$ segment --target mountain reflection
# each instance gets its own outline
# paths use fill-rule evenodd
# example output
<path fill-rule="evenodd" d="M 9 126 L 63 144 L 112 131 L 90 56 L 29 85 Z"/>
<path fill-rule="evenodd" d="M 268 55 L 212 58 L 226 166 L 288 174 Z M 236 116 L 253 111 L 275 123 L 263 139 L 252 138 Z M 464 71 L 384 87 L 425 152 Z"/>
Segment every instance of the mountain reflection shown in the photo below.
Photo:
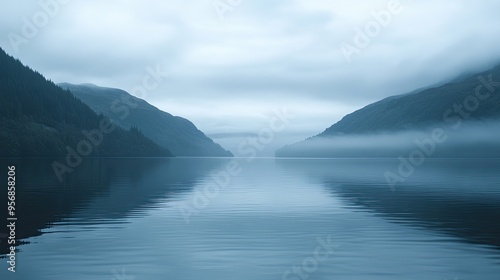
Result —
<path fill-rule="evenodd" d="M 78 219 L 79 223 L 94 223 L 98 224 L 101 219 L 118 221 L 135 213 L 152 207 L 161 200 L 167 199 L 177 194 L 190 191 L 199 180 L 210 173 L 213 168 L 217 166 L 217 162 L 212 162 L 208 159 L 192 160 L 177 158 L 140 159 L 136 158 L 122 159 L 87 159 L 61 182 L 58 181 L 51 167 L 51 161 L 43 159 L 19 159 L 8 162 L 2 162 L 4 166 L 15 165 L 17 170 L 16 207 L 16 213 L 18 220 L 16 230 L 17 238 L 21 241 L 30 237 L 41 235 L 44 229 L 64 220 Z M 2 238 L 0 245 L 0 253 L 5 254 L 8 246 L 6 240 Z M 7 205 L 6 195 L 1 195 L 0 204 Z M 6 182 L 7 171 L 0 174 L 0 180 Z M 6 211 L 1 211 L 0 219 L 6 220 Z M 5 229 L 1 229 L 0 238 L 6 235 Z"/>
<path fill-rule="evenodd" d="M 344 160 L 308 160 L 306 165 L 303 161 L 287 160 L 278 160 L 278 164 L 285 168 L 294 170 L 325 186 L 333 195 L 343 200 L 348 207 L 357 208 L 361 211 L 367 211 L 372 212 L 393 222 L 424 228 L 451 235 L 468 242 L 490 246 L 500 249 L 500 225 L 498 221 L 500 217 L 500 189 L 497 184 L 500 180 L 500 160 L 433 160 L 420 167 L 408 181 L 397 186 L 392 190 L 387 184 L 384 177 L 384 172 L 397 168 L 398 162 L 394 160 L 382 159 L 367 159 L 351 160 Z"/>

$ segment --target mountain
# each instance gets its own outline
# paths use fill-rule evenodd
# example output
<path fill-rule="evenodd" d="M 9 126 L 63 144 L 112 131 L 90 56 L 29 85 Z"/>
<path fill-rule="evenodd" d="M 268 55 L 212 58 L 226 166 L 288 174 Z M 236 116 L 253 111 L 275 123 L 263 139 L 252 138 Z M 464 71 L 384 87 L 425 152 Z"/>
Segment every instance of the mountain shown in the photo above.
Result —
<path fill-rule="evenodd" d="M 341 148 L 356 148 L 354 139 L 363 142 L 363 138 L 372 141 L 385 141 L 388 147 L 392 136 L 405 133 L 414 138 L 430 132 L 437 127 L 447 129 L 448 134 L 460 137 L 467 133 L 482 134 L 477 130 L 472 130 L 476 123 L 480 126 L 488 123 L 493 129 L 500 118 L 500 82 L 500 65 L 494 68 L 479 74 L 462 77 L 444 85 L 396 96 L 390 97 L 369 105 L 346 116 L 320 134 L 302 142 L 287 146 L 277 151 L 275 155 L 284 157 L 305 156 L 326 156 L 337 155 L 348 156 L 352 153 L 344 151 L 333 151 L 336 142 L 342 142 Z M 371 149 L 370 144 L 365 142 L 356 147 L 366 152 Z M 371 151 L 372 155 L 383 156 L 384 152 L 375 152 Z M 325 147 L 328 151 L 319 151 L 318 145 Z"/>
<path fill-rule="evenodd" d="M 166 147 L 176 156 L 205 156 L 228 157 L 233 156 L 230 152 L 225 150 L 202 132 L 196 128 L 196 126 L 188 120 L 162 111 L 143 100 L 135 97 L 125 91 L 118 89 L 101 87 L 90 84 L 75 85 L 73 84 L 63 83 L 58 86 L 70 90 L 75 97 L 80 99 L 88 105 L 96 112 L 104 115 L 110 118 L 113 122 L 126 129 L 133 127 L 137 127 L 141 129 L 142 133 L 151 139 L 160 146 Z"/>
<path fill-rule="evenodd" d="M 9 55 L 2 48 L 0 51 L 0 157 L 60 157 L 77 153 L 82 156 L 171 156 L 168 150 L 159 146 L 144 136 L 136 127 L 126 130 L 112 125 L 109 119 L 102 115 L 97 114 L 80 100 L 76 98 L 68 91 L 64 90 Z"/>

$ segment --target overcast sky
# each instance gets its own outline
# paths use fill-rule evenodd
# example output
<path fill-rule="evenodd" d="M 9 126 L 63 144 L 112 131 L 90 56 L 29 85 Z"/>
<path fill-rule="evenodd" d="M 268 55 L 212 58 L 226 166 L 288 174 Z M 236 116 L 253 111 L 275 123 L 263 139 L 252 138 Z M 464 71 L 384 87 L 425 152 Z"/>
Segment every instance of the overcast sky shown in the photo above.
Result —
<path fill-rule="evenodd" d="M 155 89 L 147 93 L 146 100 L 163 110 L 189 119 L 208 135 L 223 133 L 255 133 L 267 125 L 274 109 L 285 108 L 296 117 L 284 133 L 278 135 L 273 147 L 305 138 L 321 132 L 348 113 L 382 98 L 449 80 L 466 72 L 480 71 L 500 61 L 500 2 L 495 0 L 469 1 L 461 0 L 447 1 L 439 0 L 399 1 L 400 7 L 385 0 L 334 1 L 318 0 L 193 0 L 189 1 L 169 0 L 116 0 L 28 1 L 0 0 L 0 46 L 9 53 L 55 82 L 88 83 L 130 90 L 141 84 L 149 66 L 170 73 Z M 355 43 L 356 29 L 371 31 L 368 43 L 360 45 Z M 51 11 L 49 16 L 40 3 L 62 3 L 49 6 Z M 35 26 L 36 32 L 26 33 L 26 21 Z M 346 46 L 357 47 L 356 51 L 346 56 Z M 374 13 L 382 16 L 379 24 L 374 22 Z M 221 143 L 231 146 L 230 140 L 220 138 Z"/>

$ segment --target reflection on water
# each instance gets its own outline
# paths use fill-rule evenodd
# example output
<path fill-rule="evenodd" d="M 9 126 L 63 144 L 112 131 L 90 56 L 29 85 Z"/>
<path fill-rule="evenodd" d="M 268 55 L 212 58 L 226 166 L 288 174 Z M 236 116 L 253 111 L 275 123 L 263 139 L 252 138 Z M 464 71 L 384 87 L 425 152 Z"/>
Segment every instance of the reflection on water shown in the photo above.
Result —
<path fill-rule="evenodd" d="M 406 182 L 399 185 L 393 190 L 382 175 L 388 170 L 394 170 L 398 163 L 392 160 L 383 159 L 353 160 L 303 160 L 299 161 L 281 160 L 280 165 L 302 173 L 321 182 L 331 191 L 333 196 L 341 198 L 346 204 L 360 207 L 365 211 L 372 211 L 383 217 L 392 221 L 421 226 L 462 237 L 465 241 L 494 246 L 500 250 L 500 180 L 500 161 L 491 159 L 473 160 L 431 160 L 423 166 Z"/>
<path fill-rule="evenodd" d="M 193 185 L 212 169 L 217 167 L 218 162 L 183 160 L 178 158 L 173 165 L 170 159 L 87 159 L 72 173 L 67 176 L 65 182 L 59 182 L 54 174 L 51 165 L 52 161 L 40 159 L 17 159 L 2 165 L 15 165 L 17 172 L 16 214 L 19 220 L 16 231 L 17 237 L 24 240 L 28 237 L 40 235 L 41 230 L 55 223 L 69 219 L 77 219 L 79 223 L 101 223 L 103 219 L 111 221 L 132 215 L 136 211 L 142 211 L 156 200 L 191 190 Z M 7 196 L 0 196 L 1 205 L 7 205 Z M 2 253 L 7 252 L 7 242 L 1 242 Z M 6 214 L 3 210 L 0 216 L 0 220 L 6 220 Z M 0 175 L 0 180 L 6 181 L 6 172 Z M 5 229 L 1 228 L 0 233 Z"/>
<path fill-rule="evenodd" d="M 205 187 L 215 185 L 211 174 L 224 168 L 230 159 L 120 159 L 88 160 L 61 184 L 57 182 L 48 161 L 34 160 L 16 162 L 18 173 L 19 227 L 18 234 L 26 244 L 19 246 L 17 274 L 13 275 L 0 267 L 0 279 L 180 279 L 368 279 L 497 279 L 500 274 L 500 187 L 500 162 L 493 160 L 430 160 L 404 183 L 397 186 L 394 191 L 386 184 L 383 173 L 397 168 L 398 162 L 393 160 L 358 159 L 354 160 L 292 160 L 257 159 L 251 163 L 241 158 L 242 172 L 215 196 L 186 223 L 179 210 L 180 205 L 193 205 L 193 201 Z M 338 246 L 324 261 L 309 262 L 320 242 L 329 238 Z"/>

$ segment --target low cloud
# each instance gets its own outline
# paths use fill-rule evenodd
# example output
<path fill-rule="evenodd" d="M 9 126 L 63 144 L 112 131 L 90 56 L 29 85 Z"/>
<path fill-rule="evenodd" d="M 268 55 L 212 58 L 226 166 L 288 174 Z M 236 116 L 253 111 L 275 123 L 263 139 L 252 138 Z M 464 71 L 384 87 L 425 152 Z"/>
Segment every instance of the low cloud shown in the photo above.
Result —
<path fill-rule="evenodd" d="M 286 147 L 282 155 L 294 156 L 317 157 L 352 158 L 387 157 L 396 158 L 400 157 L 407 158 L 415 157 L 428 158 L 500 158 L 500 121 L 470 122 L 457 129 L 446 126 L 439 126 L 419 131 L 406 131 L 402 132 L 359 135 L 343 135 L 327 137 L 316 137 L 307 141 Z"/>
<path fill-rule="evenodd" d="M 148 101 L 161 109 L 193 120 L 198 127 L 209 134 L 225 132 L 256 132 L 259 126 L 259 114 L 264 114 L 269 107 L 292 107 L 301 111 L 291 129 L 302 131 L 303 138 L 319 132 L 339 120 L 344 114 L 385 97 L 444 82 L 464 73 L 477 72 L 500 62 L 500 19 L 496 13 L 500 8 L 499 1 L 486 0 L 479 3 L 462 0 L 451 2 L 442 0 L 399 1 L 404 8 L 378 36 L 348 64 L 339 46 L 344 42 L 350 43 L 356 34 L 355 29 L 361 28 L 373 19 L 373 13 L 385 9 L 389 2 L 384 0 L 343 1 L 298 0 L 294 1 L 245 1 L 227 13 L 222 22 L 214 8 L 212 1 L 136 1 L 104 1 L 90 0 L 86 1 L 70 1 L 27 43 L 20 45 L 17 53 L 8 38 L 11 33 L 22 35 L 23 18 L 32 19 L 35 13 L 42 9 L 38 1 L 27 3 L 4 2 L 0 17 L 0 46 L 55 82 L 90 83 L 129 90 L 140 81 L 147 66 L 159 65 L 171 74 L 171 79 L 148 96 Z M 224 108 L 239 108 L 236 115 L 213 112 Z M 44 4 L 59 0 L 41 0 Z M 207 111 L 207 104 L 214 107 Z"/>

